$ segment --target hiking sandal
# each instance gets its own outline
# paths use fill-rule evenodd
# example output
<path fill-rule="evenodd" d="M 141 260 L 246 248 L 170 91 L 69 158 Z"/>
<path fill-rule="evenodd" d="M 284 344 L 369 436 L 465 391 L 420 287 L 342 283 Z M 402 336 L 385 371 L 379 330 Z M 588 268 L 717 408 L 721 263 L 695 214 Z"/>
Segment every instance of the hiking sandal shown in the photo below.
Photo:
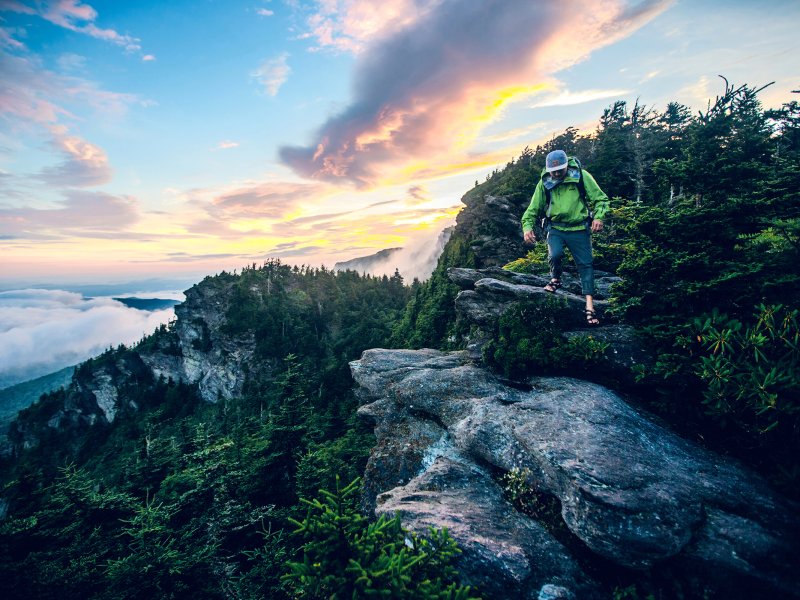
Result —
<path fill-rule="evenodd" d="M 553 278 L 549 283 L 544 286 L 544 290 L 550 293 L 555 293 L 562 285 L 559 279 Z"/>
<path fill-rule="evenodd" d="M 588 325 L 592 326 L 596 326 L 600 324 L 599 319 L 598 319 L 595 311 L 591 309 L 586 308 L 584 311 L 586 315 L 586 320 Z"/>

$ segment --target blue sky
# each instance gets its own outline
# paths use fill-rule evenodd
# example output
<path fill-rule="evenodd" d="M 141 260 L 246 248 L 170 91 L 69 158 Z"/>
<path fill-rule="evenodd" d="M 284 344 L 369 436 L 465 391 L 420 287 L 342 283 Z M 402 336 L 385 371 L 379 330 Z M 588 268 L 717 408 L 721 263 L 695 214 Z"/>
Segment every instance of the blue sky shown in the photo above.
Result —
<path fill-rule="evenodd" d="M 604 108 L 618 98 L 662 108 L 672 99 L 699 110 L 724 87 L 717 75 L 755 86 L 776 81 L 760 95 L 766 106 L 780 106 L 800 84 L 799 48 L 800 2 L 776 0 L 765 6 L 747 2 L 643 0 L 532 1 L 528 0 L 348 0 L 150 1 L 0 0 L 0 284 L 112 281 L 158 276 L 202 276 L 274 256 L 291 263 L 327 264 L 401 245 L 418 249 L 454 220 L 461 195 L 495 168 L 570 125 L 591 132 Z"/>

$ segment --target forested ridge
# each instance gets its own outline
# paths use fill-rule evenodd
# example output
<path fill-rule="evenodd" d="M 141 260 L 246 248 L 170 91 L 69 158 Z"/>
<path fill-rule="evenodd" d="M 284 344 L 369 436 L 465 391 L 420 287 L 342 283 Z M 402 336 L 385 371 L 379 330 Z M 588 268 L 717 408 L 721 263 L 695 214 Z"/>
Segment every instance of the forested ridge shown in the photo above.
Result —
<path fill-rule="evenodd" d="M 0 589 L 5 598 L 290 598 L 365 597 L 370 590 L 389 590 L 391 598 L 467 598 L 481 593 L 460 586 L 452 563 L 458 551 L 444 532 L 431 532 L 431 541 L 405 535 L 397 519 L 370 523 L 358 510 L 358 482 L 375 437 L 357 418 L 348 363 L 371 347 L 462 348 L 471 334 L 452 307 L 457 289 L 446 277 L 448 266 L 476 266 L 469 231 L 456 229 L 430 279 L 422 283 L 308 267 L 290 267 L 275 261 L 209 277 L 199 285 L 229 296 L 225 334 L 253 336 L 255 362 L 240 397 L 214 403 L 202 401 L 196 385 L 153 376 L 139 357 L 144 351 L 181 352 L 173 326 L 164 326 L 131 348 L 115 348 L 77 368 L 76 383 L 103 367 L 124 379 L 117 418 L 81 437 L 45 425 L 60 405 L 81 400 L 64 389 L 44 396 L 20 416 L 40 443 L 4 460 L 3 499 L 8 512 L 0 525 Z M 603 112 L 597 130 L 585 135 L 571 128 L 495 171 L 466 194 L 465 203 L 493 195 L 529 199 L 548 151 L 559 147 L 578 157 L 613 201 L 605 230 L 595 239 L 596 267 L 623 277 L 613 289 L 611 319 L 635 326 L 659 357 L 654 367 L 636 372 L 636 385 L 625 390 L 680 430 L 748 463 L 787 495 L 799 496 L 800 320 L 800 104 L 791 98 L 780 110 L 763 110 L 756 88 L 726 84 L 724 92 L 697 115 L 676 101 L 663 110 L 617 102 Z M 572 366 L 589 379 L 607 349 L 596 345 L 580 356 L 561 355 L 554 365 L 550 349 L 534 343 L 534 330 L 510 322 L 494 342 L 494 366 L 508 376 L 570 372 Z M 507 268 L 538 273 L 546 266 L 545 249 L 541 243 Z M 195 341 L 199 351 L 212 343 L 204 336 Z"/>

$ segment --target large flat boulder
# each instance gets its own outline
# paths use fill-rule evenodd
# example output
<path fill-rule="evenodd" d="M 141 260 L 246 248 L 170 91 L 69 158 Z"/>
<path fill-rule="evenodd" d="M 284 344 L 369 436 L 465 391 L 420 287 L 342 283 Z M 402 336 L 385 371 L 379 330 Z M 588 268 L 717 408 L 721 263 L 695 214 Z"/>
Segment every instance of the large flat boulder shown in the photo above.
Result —
<path fill-rule="evenodd" d="M 675 435 L 623 401 L 618 395 L 599 385 L 568 378 L 535 378 L 513 385 L 468 362 L 464 353 L 373 349 L 350 365 L 364 404 L 359 413 L 375 421 L 378 445 L 365 474 L 369 496 L 365 503 L 379 511 L 401 509 L 406 524 L 431 524 L 434 505 L 441 502 L 443 519 L 456 519 L 469 503 L 469 494 L 460 494 L 458 501 L 428 485 L 433 467 L 444 469 L 440 456 L 473 474 L 488 466 L 505 472 L 517 468 L 528 474 L 530 485 L 559 499 L 564 524 L 596 555 L 626 568 L 645 569 L 667 560 L 695 571 L 719 589 L 768 591 L 779 597 L 798 597 L 800 578 L 795 567 L 800 529 L 796 507 L 773 492 L 762 479 L 730 460 L 711 453 Z M 473 519 L 469 529 L 453 529 L 454 538 L 472 548 L 482 545 L 488 554 L 500 535 L 492 526 L 496 519 Z M 529 564 L 527 588 L 557 583 L 564 573 L 555 571 L 546 576 Z M 474 502 L 489 506 L 486 492 L 475 493 Z M 415 496 L 416 489 L 425 489 L 425 494 Z"/>

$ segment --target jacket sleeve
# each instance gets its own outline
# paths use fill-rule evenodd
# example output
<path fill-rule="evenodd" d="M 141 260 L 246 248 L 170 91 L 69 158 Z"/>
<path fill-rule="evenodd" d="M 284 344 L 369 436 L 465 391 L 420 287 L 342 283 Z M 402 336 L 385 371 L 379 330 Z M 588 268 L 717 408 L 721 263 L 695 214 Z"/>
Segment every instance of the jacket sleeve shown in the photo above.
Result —
<path fill-rule="evenodd" d="M 544 208 L 545 198 L 542 181 L 540 180 L 536 187 L 528 207 L 521 218 L 523 232 L 533 231 L 535 224 Z"/>
<path fill-rule="evenodd" d="M 587 197 L 593 209 L 594 219 L 603 220 L 610 207 L 608 197 L 600 188 L 593 176 L 585 170 L 582 171 Z"/>

